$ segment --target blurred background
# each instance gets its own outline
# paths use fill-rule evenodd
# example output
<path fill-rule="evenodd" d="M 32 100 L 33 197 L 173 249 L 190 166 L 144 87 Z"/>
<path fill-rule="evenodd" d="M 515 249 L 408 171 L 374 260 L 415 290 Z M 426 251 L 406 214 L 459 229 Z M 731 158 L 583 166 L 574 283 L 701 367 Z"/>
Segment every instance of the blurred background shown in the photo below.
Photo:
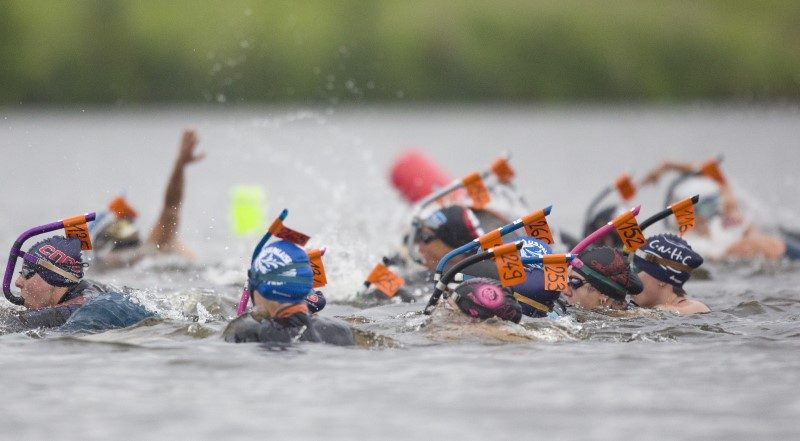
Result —
<path fill-rule="evenodd" d="M 689 100 L 795 102 L 800 96 L 800 1 L 677 1 L 621 0 L 608 2 L 504 0 L 496 1 L 273 1 L 229 0 L 225 1 L 5 0 L 0 3 L 0 105 L 21 106 L 89 104 L 135 105 L 149 103 L 294 103 L 330 105 L 367 102 L 521 102 L 602 101 L 671 102 Z"/>

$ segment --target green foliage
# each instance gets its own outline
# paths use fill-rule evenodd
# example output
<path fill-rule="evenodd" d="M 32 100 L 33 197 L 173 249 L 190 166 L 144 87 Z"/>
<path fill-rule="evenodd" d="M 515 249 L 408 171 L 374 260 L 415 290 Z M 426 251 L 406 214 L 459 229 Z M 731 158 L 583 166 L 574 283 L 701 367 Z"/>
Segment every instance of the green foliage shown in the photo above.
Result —
<path fill-rule="evenodd" d="M 233 0 L 221 1 L 12 0 L 0 2 L 0 83 L 0 104 L 199 102 L 254 103 L 284 101 L 330 104 L 369 101 L 677 100 L 684 99 L 767 100 L 800 98 L 800 1 L 658 1 L 652 0 L 586 1 L 382 1 L 345 0 L 329 1 L 275 1 Z"/>

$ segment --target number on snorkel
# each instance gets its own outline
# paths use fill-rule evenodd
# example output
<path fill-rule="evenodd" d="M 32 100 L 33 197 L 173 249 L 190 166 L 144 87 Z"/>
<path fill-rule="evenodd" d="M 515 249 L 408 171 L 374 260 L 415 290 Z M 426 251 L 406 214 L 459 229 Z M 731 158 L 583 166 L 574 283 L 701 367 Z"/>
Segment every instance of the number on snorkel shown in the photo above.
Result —
<path fill-rule="evenodd" d="M 571 253 L 577 255 L 590 246 L 590 245 L 614 230 L 614 222 L 619 221 L 626 218 L 630 212 L 634 216 L 639 214 L 641 207 L 640 205 L 627 211 L 610 222 L 596 230 L 578 243 L 571 251 Z"/>
<path fill-rule="evenodd" d="M 318 249 L 313 249 L 308 251 L 308 256 L 313 275 L 313 288 L 317 288 L 325 286 L 327 283 L 327 279 L 325 269 L 321 257 L 326 253 L 326 248 L 325 247 Z"/>
<path fill-rule="evenodd" d="M 694 196 L 684 199 L 669 206 L 665 209 L 651 216 L 640 224 L 641 229 L 644 230 L 655 223 L 668 218 L 673 214 L 676 218 L 682 234 L 688 231 L 693 227 L 695 222 L 694 211 L 694 206 L 699 200 L 699 194 Z"/>
<path fill-rule="evenodd" d="M 480 246 L 481 242 L 481 237 L 452 250 L 442 257 L 437 265 L 434 276 L 434 283 L 438 280 L 443 272 L 448 261 L 456 256 L 474 251 Z M 552 209 L 552 204 L 541 210 L 537 211 L 518 219 L 513 222 L 484 235 L 483 238 L 490 235 L 495 236 L 499 230 L 499 237 L 518 230 L 526 225 L 526 219 L 536 218 L 541 211 L 545 216 L 549 215 Z M 495 239 L 494 243 L 497 243 Z"/>

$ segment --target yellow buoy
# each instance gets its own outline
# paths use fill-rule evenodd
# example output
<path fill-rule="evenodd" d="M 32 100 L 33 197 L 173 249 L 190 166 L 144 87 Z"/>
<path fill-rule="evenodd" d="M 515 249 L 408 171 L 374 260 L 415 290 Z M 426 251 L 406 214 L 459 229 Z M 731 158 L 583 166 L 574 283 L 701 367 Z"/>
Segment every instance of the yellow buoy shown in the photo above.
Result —
<path fill-rule="evenodd" d="M 261 234 L 264 232 L 265 218 L 265 192 L 261 186 L 255 185 L 237 185 L 231 188 L 230 195 L 230 213 L 232 232 L 238 236 L 243 236 L 251 234 Z"/>

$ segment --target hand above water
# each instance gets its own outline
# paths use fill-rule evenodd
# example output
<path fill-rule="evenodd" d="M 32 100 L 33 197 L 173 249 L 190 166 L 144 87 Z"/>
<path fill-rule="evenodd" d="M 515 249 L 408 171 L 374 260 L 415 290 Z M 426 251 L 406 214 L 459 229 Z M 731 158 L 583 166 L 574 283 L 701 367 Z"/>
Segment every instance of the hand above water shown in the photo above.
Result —
<path fill-rule="evenodd" d="M 205 156 L 205 153 L 199 153 L 195 150 L 199 140 L 196 131 L 192 129 L 184 130 L 179 151 L 178 157 L 175 164 L 179 166 L 184 166 L 191 163 L 202 160 Z"/>

